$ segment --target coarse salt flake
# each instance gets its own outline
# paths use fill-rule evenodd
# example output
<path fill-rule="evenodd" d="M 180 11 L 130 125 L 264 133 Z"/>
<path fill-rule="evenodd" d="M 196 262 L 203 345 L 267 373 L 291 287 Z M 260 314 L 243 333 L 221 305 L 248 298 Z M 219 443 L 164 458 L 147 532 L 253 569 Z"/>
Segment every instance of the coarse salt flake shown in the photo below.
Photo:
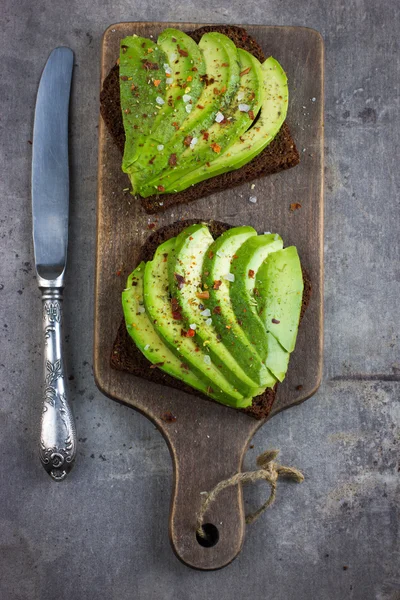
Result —
<path fill-rule="evenodd" d="M 194 323 L 193 323 L 189 325 L 190 329 L 195 330 L 197 327 L 198 326 Z"/>
<path fill-rule="evenodd" d="M 219 111 L 219 113 L 218 111 L 215 117 L 215 121 L 218 123 L 221 123 L 224 119 L 224 115 Z"/>
<path fill-rule="evenodd" d="M 157 104 L 162 105 L 166 102 L 161 97 L 157 96 L 156 99 Z"/>
<path fill-rule="evenodd" d="M 145 313 L 145 307 L 143 306 L 139 306 L 138 309 L 138 313 L 141 314 Z"/>
<path fill-rule="evenodd" d="M 218 250 L 217 252 L 216 250 L 216 254 L 218 257 L 222 257 L 222 253 Z"/>
<path fill-rule="evenodd" d="M 145 352 L 146 351 L 150 348 L 150 344 L 146 344 L 144 347 Z"/>
<path fill-rule="evenodd" d="M 185 109 L 187 113 L 190 113 L 192 110 L 192 105 L 190 104 L 186 104 Z"/>
<path fill-rule="evenodd" d="M 250 106 L 246 104 L 239 104 L 239 106 L 238 107 L 240 112 L 249 112 L 250 110 Z"/>
<path fill-rule="evenodd" d="M 235 281 L 235 275 L 232 273 L 228 273 L 224 275 L 223 278 L 228 281 L 233 282 Z"/>
<path fill-rule="evenodd" d="M 163 144 L 159 144 L 157 147 L 157 148 L 158 151 L 162 151 L 164 149 L 164 145 Z"/>
<path fill-rule="evenodd" d="M 185 103 L 189 102 L 192 98 L 189 94 L 184 94 L 182 98 L 184 102 Z"/>
<path fill-rule="evenodd" d="M 206 308 L 208 309 L 203 310 L 201 313 L 201 315 L 205 317 L 209 317 L 211 316 L 211 312 L 210 309 Z"/>
<path fill-rule="evenodd" d="M 193 137 L 190 143 L 190 148 L 193 149 L 194 147 L 198 142 L 198 138 L 194 137 Z"/>
<path fill-rule="evenodd" d="M 250 196 L 249 199 L 250 202 L 255 204 L 256 202 L 257 204 L 257 197 L 255 196 Z"/>
<path fill-rule="evenodd" d="M 241 91 L 237 94 L 237 98 L 239 101 L 243 100 L 244 96 L 245 95 L 243 91 Z"/>
<path fill-rule="evenodd" d="M 207 354 L 205 354 L 204 357 L 204 362 L 209 365 L 211 365 L 211 359 L 209 355 Z"/>
<path fill-rule="evenodd" d="M 212 320 L 213 319 L 210 318 L 206 319 L 205 323 L 207 326 L 211 326 L 212 324 Z"/>

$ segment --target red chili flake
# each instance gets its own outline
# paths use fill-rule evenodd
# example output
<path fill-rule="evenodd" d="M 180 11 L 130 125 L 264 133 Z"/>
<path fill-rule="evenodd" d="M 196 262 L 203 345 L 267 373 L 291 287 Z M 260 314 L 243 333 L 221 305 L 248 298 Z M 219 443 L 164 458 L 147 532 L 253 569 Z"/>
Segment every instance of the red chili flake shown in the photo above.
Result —
<path fill-rule="evenodd" d="M 177 122 L 173 122 L 172 124 L 175 129 L 178 130 L 179 128 L 179 124 Z"/>
<path fill-rule="evenodd" d="M 183 143 L 185 146 L 189 147 L 193 138 L 193 137 L 189 135 L 185 137 Z"/>
<path fill-rule="evenodd" d="M 209 259 L 212 259 L 214 255 L 213 251 L 210 251 L 208 254 Z"/>
<path fill-rule="evenodd" d="M 292 212 L 301 208 L 302 207 L 301 203 L 295 202 L 297 203 L 291 203 L 290 205 L 290 209 Z"/>
<path fill-rule="evenodd" d="M 220 280 L 214 280 L 213 289 L 218 290 L 220 287 L 222 283 L 222 281 Z"/>
<path fill-rule="evenodd" d="M 179 305 L 178 301 L 176 298 L 172 298 L 171 301 L 171 307 L 172 317 L 176 320 L 182 320 L 182 316 Z"/>
<path fill-rule="evenodd" d="M 249 112 L 248 110 L 248 115 L 251 120 L 254 120 L 255 116 L 253 111 L 251 109 Z"/>
<path fill-rule="evenodd" d="M 206 142 L 209 138 L 209 134 L 206 130 L 203 134 L 203 138 Z"/>
<path fill-rule="evenodd" d="M 254 288 L 254 289 L 253 291 L 255 296 L 260 296 L 260 292 L 259 292 L 258 288 Z"/>
<path fill-rule="evenodd" d="M 177 41 L 178 40 L 174 37 L 171 38 L 173 43 L 176 43 Z"/>
<path fill-rule="evenodd" d="M 255 273 L 255 271 L 251 269 L 248 272 L 248 277 L 254 279 Z"/>
<path fill-rule="evenodd" d="M 130 90 L 131 88 L 132 93 L 134 91 L 136 87 L 135 84 L 132 84 Z"/>
<path fill-rule="evenodd" d="M 176 166 L 177 162 L 177 156 L 174 152 L 174 154 L 171 154 L 168 161 L 169 166 Z"/>
<path fill-rule="evenodd" d="M 210 295 L 209 296 L 209 291 L 201 291 L 196 293 L 197 298 L 202 299 L 209 299 Z"/>
<path fill-rule="evenodd" d="M 272 319 L 272 323 L 277 324 L 281 323 L 279 322 L 281 321 L 274 318 Z"/>
<path fill-rule="evenodd" d="M 229 67 L 229 63 L 225 62 L 220 65 L 223 67 Z"/>
<path fill-rule="evenodd" d="M 194 66 L 193 66 L 191 70 L 195 72 L 198 71 L 198 68 Z"/>
<path fill-rule="evenodd" d="M 153 83 L 155 87 L 158 87 L 161 82 L 161 80 L 156 79 L 152 81 L 154 82 Z"/>
<path fill-rule="evenodd" d="M 237 321 L 240 326 L 242 326 L 243 323 L 242 320 L 237 319 L 239 320 Z"/>
<path fill-rule="evenodd" d="M 223 85 L 220 91 L 221 93 L 225 93 L 227 89 L 226 85 Z"/>
<path fill-rule="evenodd" d="M 128 108 L 127 107 L 124 111 L 125 114 L 131 114 L 131 110 Z"/>
<path fill-rule="evenodd" d="M 135 124 L 133 127 L 134 129 L 138 129 L 138 125 Z"/>
<path fill-rule="evenodd" d="M 150 230 L 155 228 L 156 224 L 155 223 L 152 223 L 148 224 L 148 229 L 150 229 Z"/>
<path fill-rule="evenodd" d="M 221 150 L 221 146 L 215 142 L 210 145 L 210 146 L 215 153 L 219 154 Z"/>
<path fill-rule="evenodd" d="M 143 66 L 144 69 L 148 71 L 151 70 L 158 70 L 159 68 L 159 67 L 158 63 L 154 63 L 148 60 L 144 60 L 146 59 L 142 60 Z"/>
<path fill-rule="evenodd" d="M 192 76 L 189 75 L 187 78 L 188 83 L 189 82 L 192 81 Z"/>
<path fill-rule="evenodd" d="M 143 119 L 144 118 L 147 118 L 147 114 L 142 114 Z"/>
<path fill-rule="evenodd" d="M 218 95 L 220 94 L 220 90 L 218 88 L 214 88 L 213 91 L 214 95 Z"/>
<path fill-rule="evenodd" d="M 195 335 L 195 330 L 194 330 L 190 328 L 189 329 L 186 334 L 186 337 L 194 337 Z"/>
<path fill-rule="evenodd" d="M 219 306 L 215 306 L 214 310 L 213 308 L 213 313 L 216 314 L 221 314 L 221 307 Z"/>
<path fill-rule="evenodd" d="M 298 391 L 301 391 L 303 389 L 303 385 L 299 384 L 301 385 L 297 385 L 295 389 Z"/>
<path fill-rule="evenodd" d="M 121 270 L 118 270 L 116 273 L 117 276 L 120 276 L 121 274 Z"/>
<path fill-rule="evenodd" d="M 168 254 L 169 253 L 163 253 L 163 258 L 164 256 L 163 262 L 167 262 Z"/>
<path fill-rule="evenodd" d="M 178 52 L 181 56 L 186 57 L 188 56 L 188 52 L 184 50 L 182 50 L 178 45 Z"/>
<path fill-rule="evenodd" d="M 163 366 L 164 364 L 164 362 L 158 362 L 160 363 L 155 363 L 150 366 L 150 369 L 152 369 Z"/>
<path fill-rule="evenodd" d="M 163 192 L 165 191 L 165 187 L 161 185 L 159 185 L 158 184 L 157 189 L 159 192 Z"/>
<path fill-rule="evenodd" d="M 148 161 L 149 162 L 147 163 L 152 165 L 155 159 L 155 156 L 154 156 Z"/>
<path fill-rule="evenodd" d="M 206 166 L 209 167 L 210 167 L 210 162 L 206 162 Z"/>
<path fill-rule="evenodd" d="M 172 423 L 176 421 L 177 419 L 178 418 L 169 411 L 166 411 L 161 417 L 162 420 L 168 423 Z"/>
<path fill-rule="evenodd" d="M 177 285 L 178 289 L 182 289 L 183 285 L 185 284 L 185 280 L 183 276 L 178 273 L 175 272 L 174 274 L 174 278 L 177 283 Z"/>
<path fill-rule="evenodd" d="M 183 363 L 181 363 L 180 366 L 182 369 L 188 370 L 187 371 L 189 370 L 189 366 L 187 364 Z"/>
<path fill-rule="evenodd" d="M 249 73 L 251 69 L 251 67 L 248 67 L 245 69 L 241 72 L 240 71 L 240 76 L 242 76 Z"/>
<path fill-rule="evenodd" d="M 120 79 L 123 81 L 127 81 L 128 79 L 128 77 L 124 75 L 125 76 L 121 76 Z"/>

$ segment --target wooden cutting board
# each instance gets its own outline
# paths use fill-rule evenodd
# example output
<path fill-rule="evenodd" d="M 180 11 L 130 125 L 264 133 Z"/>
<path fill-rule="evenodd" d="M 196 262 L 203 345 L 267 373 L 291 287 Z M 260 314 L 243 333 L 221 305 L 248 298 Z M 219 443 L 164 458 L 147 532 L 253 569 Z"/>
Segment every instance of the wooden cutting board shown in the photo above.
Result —
<path fill-rule="evenodd" d="M 286 246 L 296 244 L 302 261 L 312 280 L 312 298 L 299 332 L 297 346 L 291 360 L 287 377 L 279 389 L 270 418 L 282 410 L 304 401 L 316 391 L 320 383 L 322 370 L 323 284 L 323 44 L 321 36 L 313 29 L 294 27 L 244 26 L 261 45 L 266 56 L 272 54 L 288 73 L 290 96 L 288 122 L 301 155 L 300 165 L 285 172 L 257 180 L 253 189 L 247 184 L 198 201 L 186 207 L 173 208 L 158 217 L 148 216 L 124 189 L 129 187 L 128 179 L 121 171 L 121 155 L 113 143 L 101 119 L 99 125 L 99 147 L 94 345 L 94 368 L 96 383 L 103 393 L 138 410 L 154 422 L 165 438 L 170 450 L 174 466 L 174 478 L 169 527 L 171 543 L 178 558 L 191 567 L 207 570 L 221 568 L 233 560 L 241 550 L 245 529 L 242 491 L 239 487 L 223 490 L 205 520 L 218 528 L 219 542 L 211 547 L 200 546 L 195 535 L 195 516 L 201 502 L 201 492 L 210 490 L 216 483 L 241 469 L 244 454 L 254 433 L 266 421 L 257 421 L 235 410 L 110 369 L 109 361 L 112 345 L 122 316 L 121 295 L 127 276 L 136 264 L 139 248 L 150 233 L 149 227 L 153 222 L 158 227 L 182 218 L 215 219 L 237 225 L 253 225 L 259 232 L 274 231 L 281 233 Z M 176 27 L 189 31 L 205 24 L 181 23 L 119 23 L 108 28 L 103 36 L 101 63 L 101 82 L 119 57 L 119 39 L 132 34 L 155 38 L 165 27 Z M 177 418 L 168 424 L 162 418 L 170 410 Z M 302 204 L 298 210 L 289 210 L 292 203 Z M 257 196 L 257 204 L 249 203 L 250 196 Z"/>

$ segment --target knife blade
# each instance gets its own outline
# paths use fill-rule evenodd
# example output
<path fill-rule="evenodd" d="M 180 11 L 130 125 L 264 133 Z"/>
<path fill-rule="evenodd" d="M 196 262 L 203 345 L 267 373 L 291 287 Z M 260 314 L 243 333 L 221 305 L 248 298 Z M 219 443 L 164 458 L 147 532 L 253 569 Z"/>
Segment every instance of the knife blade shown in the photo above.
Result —
<path fill-rule="evenodd" d="M 73 66 L 73 51 L 66 47 L 59 47 L 52 51 L 47 61 L 40 80 L 35 109 L 32 162 L 32 181 L 31 185 L 32 199 L 33 242 L 38 284 L 42 294 L 42 313 L 44 356 L 44 384 L 39 453 L 42 464 L 54 481 L 63 480 L 72 467 L 76 456 L 76 430 L 69 403 L 62 344 L 63 297 L 64 277 L 67 257 L 69 197 L 68 130 L 68 115 Z"/>

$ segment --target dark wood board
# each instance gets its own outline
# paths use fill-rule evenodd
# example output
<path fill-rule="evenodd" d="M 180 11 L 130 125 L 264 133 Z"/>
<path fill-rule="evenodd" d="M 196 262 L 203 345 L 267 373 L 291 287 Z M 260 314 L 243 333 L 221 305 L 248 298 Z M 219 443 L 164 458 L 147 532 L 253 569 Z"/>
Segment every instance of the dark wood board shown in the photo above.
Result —
<path fill-rule="evenodd" d="M 150 233 L 149 224 L 164 225 L 182 218 L 215 219 L 237 225 L 250 224 L 260 232 L 278 231 L 287 245 L 296 244 L 302 261 L 312 280 L 312 298 L 300 329 L 296 349 L 291 359 L 287 377 L 279 389 L 270 417 L 310 397 L 319 387 L 322 371 L 323 321 L 323 43 L 320 34 L 312 29 L 296 27 L 245 26 L 246 30 L 260 43 L 265 53 L 278 59 L 288 74 L 290 97 L 288 122 L 301 155 L 301 164 L 293 169 L 258 180 L 253 191 L 249 184 L 205 198 L 189 205 L 170 209 L 162 215 L 150 216 L 124 190 L 130 184 L 121 170 L 121 155 L 113 143 L 101 119 L 99 125 L 99 149 L 94 344 L 94 372 L 97 385 L 103 393 L 140 411 L 155 423 L 167 440 L 174 466 L 174 487 L 172 496 L 169 529 L 172 546 L 178 558 L 191 567 L 207 570 L 221 568 L 233 560 L 241 550 L 245 529 L 242 490 L 236 487 L 223 491 L 205 519 L 218 527 L 220 537 L 216 546 L 205 548 L 198 544 L 195 534 L 195 516 L 201 502 L 201 492 L 210 490 L 216 483 L 240 470 L 245 452 L 254 433 L 263 423 L 229 408 L 113 370 L 109 364 L 111 349 L 122 315 L 120 296 L 128 275 L 136 264 L 139 248 Z M 205 24 L 179 23 L 119 23 L 109 27 L 104 34 L 101 61 L 101 82 L 118 58 L 120 38 L 132 34 L 156 37 L 164 27 L 176 27 L 189 31 Z M 172 423 L 167 423 L 161 418 L 169 410 L 178 418 Z M 301 203 L 301 209 L 291 212 L 290 203 Z M 258 199 L 255 205 L 248 201 L 254 194 Z"/>

